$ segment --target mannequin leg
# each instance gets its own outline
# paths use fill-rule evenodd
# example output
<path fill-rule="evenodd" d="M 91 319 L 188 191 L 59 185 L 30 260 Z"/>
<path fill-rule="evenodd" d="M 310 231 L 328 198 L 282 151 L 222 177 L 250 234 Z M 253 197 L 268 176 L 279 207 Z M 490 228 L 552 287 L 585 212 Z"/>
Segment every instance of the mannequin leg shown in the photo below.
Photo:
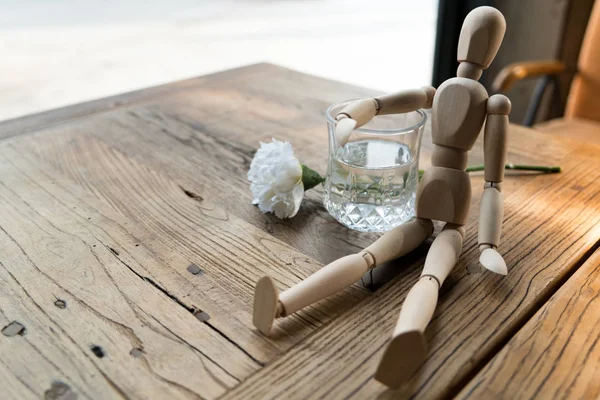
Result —
<path fill-rule="evenodd" d="M 464 228 L 455 225 L 447 224 L 434 241 L 427 255 L 424 268 L 420 278 L 409 292 L 403 304 L 395 330 L 376 371 L 375 379 L 394 389 L 399 387 L 405 381 L 422 365 L 426 358 L 427 351 L 424 332 L 434 313 L 438 298 L 439 289 L 456 263 L 461 252 L 464 235 Z"/>
<path fill-rule="evenodd" d="M 415 219 L 386 233 L 375 242 L 360 253 L 343 257 L 327 265 L 303 281 L 283 292 L 279 295 L 272 279 L 267 276 L 261 278 L 257 284 L 255 291 L 253 323 L 263 334 L 269 334 L 275 318 L 287 316 L 303 308 L 340 291 L 358 281 L 367 271 L 375 266 L 399 257 L 411 251 L 426 239 L 433 232 L 433 223 L 429 220 Z"/>

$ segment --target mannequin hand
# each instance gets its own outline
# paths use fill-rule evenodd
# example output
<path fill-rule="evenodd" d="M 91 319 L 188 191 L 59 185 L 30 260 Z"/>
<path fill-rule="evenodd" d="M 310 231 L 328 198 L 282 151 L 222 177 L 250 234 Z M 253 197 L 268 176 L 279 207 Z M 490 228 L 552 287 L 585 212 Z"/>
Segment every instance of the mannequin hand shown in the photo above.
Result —
<path fill-rule="evenodd" d="M 351 133 L 356 127 L 357 123 L 355 120 L 344 115 L 340 115 L 337 120 L 335 128 L 335 135 L 338 145 L 341 147 L 345 146 L 345 145 L 348 140 Z"/>
<path fill-rule="evenodd" d="M 353 130 L 367 124 L 378 112 L 378 104 L 376 100 L 367 98 L 353 101 L 347 104 L 336 116 L 336 135 L 337 141 L 340 146 L 344 146 Z"/>

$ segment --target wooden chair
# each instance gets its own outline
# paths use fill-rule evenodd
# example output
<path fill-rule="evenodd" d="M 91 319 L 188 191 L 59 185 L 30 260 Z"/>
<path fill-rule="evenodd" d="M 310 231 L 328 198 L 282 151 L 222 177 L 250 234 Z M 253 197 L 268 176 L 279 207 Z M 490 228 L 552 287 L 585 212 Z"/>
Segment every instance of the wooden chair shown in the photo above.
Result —
<path fill-rule="evenodd" d="M 548 121 L 534 125 L 535 129 L 584 140 L 600 143 L 600 1 L 596 1 L 592 10 L 581 48 L 577 65 L 577 70 L 570 87 L 563 118 Z M 524 125 L 532 126 L 544 92 L 549 82 L 561 73 L 568 72 L 564 63 L 560 61 L 531 61 L 511 64 L 502 69 L 494 81 L 492 87 L 496 92 L 505 92 L 520 80 L 528 78 L 542 78 L 535 91 L 524 121 Z"/>

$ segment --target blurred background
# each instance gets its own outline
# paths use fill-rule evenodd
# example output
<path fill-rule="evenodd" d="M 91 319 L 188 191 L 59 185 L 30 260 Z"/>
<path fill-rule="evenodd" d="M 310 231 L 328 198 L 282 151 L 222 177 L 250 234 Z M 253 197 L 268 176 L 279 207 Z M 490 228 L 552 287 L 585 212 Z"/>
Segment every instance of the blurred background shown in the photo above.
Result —
<path fill-rule="evenodd" d="M 481 80 L 489 88 L 502 67 L 515 61 L 566 59 L 575 65 L 593 0 L 501 0 L 497 1 L 391 0 L 154 0 L 102 0 L 0 0 L 0 47 L 2 58 L 0 65 L 0 120 L 7 119 L 88 100 L 263 61 L 274 63 L 308 73 L 385 91 L 397 90 L 438 83 L 456 74 L 456 42 L 463 18 L 469 10 L 479 5 L 494 5 L 506 15 L 508 27 L 504 43 L 494 64 Z M 518 83 L 508 93 L 513 103 L 512 121 L 519 123 L 523 119 L 536 81 Z M 560 100 L 549 87 L 542 107 L 536 115 L 537 120 L 561 115 Z"/>

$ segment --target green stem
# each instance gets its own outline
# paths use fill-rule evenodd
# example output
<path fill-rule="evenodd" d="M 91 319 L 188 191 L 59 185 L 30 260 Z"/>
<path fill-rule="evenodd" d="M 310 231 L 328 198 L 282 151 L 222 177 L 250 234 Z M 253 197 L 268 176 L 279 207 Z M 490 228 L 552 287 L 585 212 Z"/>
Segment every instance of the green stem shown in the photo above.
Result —
<path fill-rule="evenodd" d="M 518 170 L 533 171 L 537 171 L 547 173 L 557 173 L 561 172 L 561 168 L 558 166 L 547 166 L 525 165 L 518 165 L 509 163 L 505 165 L 505 169 L 510 170 Z M 466 172 L 484 171 L 484 165 L 477 165 L 471 166 L 466 168 Z"/>
<path fill-rule="evenodd" d="M 324 182 L 326 180 L 319 173 L 302 164 L 302 179 L 305 191 L 310 189 Z M 505 169 L 509 170 L 513 170 L 536 171 L 546 173 L 561 173 L 561 166 L 547 166 L 525 165 L 510 164 L 505 164 Z M 467 167 L 465 171 L 468 172 L 484 171 L 484 165 L 475 165 Z M 419 181 L 421 179 L 425 171 L 420 169 L 418 172 Z M 407 179 L 406 173 L 405 175 L 405 183 Z"/>
<path fill-rule="evenodd" d="M 561 173 L 561 166 L 547 166 L 525 165 L 518 165 L 509 163 L 505 165 L 505 169 L 509 170 L 513 170 L 536 171 L 546 173 Z M 474 165 L 466 168 L 466 172 L 484 171 L 484 165 Z M 421 178 L 425 171 L 423 170 L 419 170 L 419 179 Z"/>

